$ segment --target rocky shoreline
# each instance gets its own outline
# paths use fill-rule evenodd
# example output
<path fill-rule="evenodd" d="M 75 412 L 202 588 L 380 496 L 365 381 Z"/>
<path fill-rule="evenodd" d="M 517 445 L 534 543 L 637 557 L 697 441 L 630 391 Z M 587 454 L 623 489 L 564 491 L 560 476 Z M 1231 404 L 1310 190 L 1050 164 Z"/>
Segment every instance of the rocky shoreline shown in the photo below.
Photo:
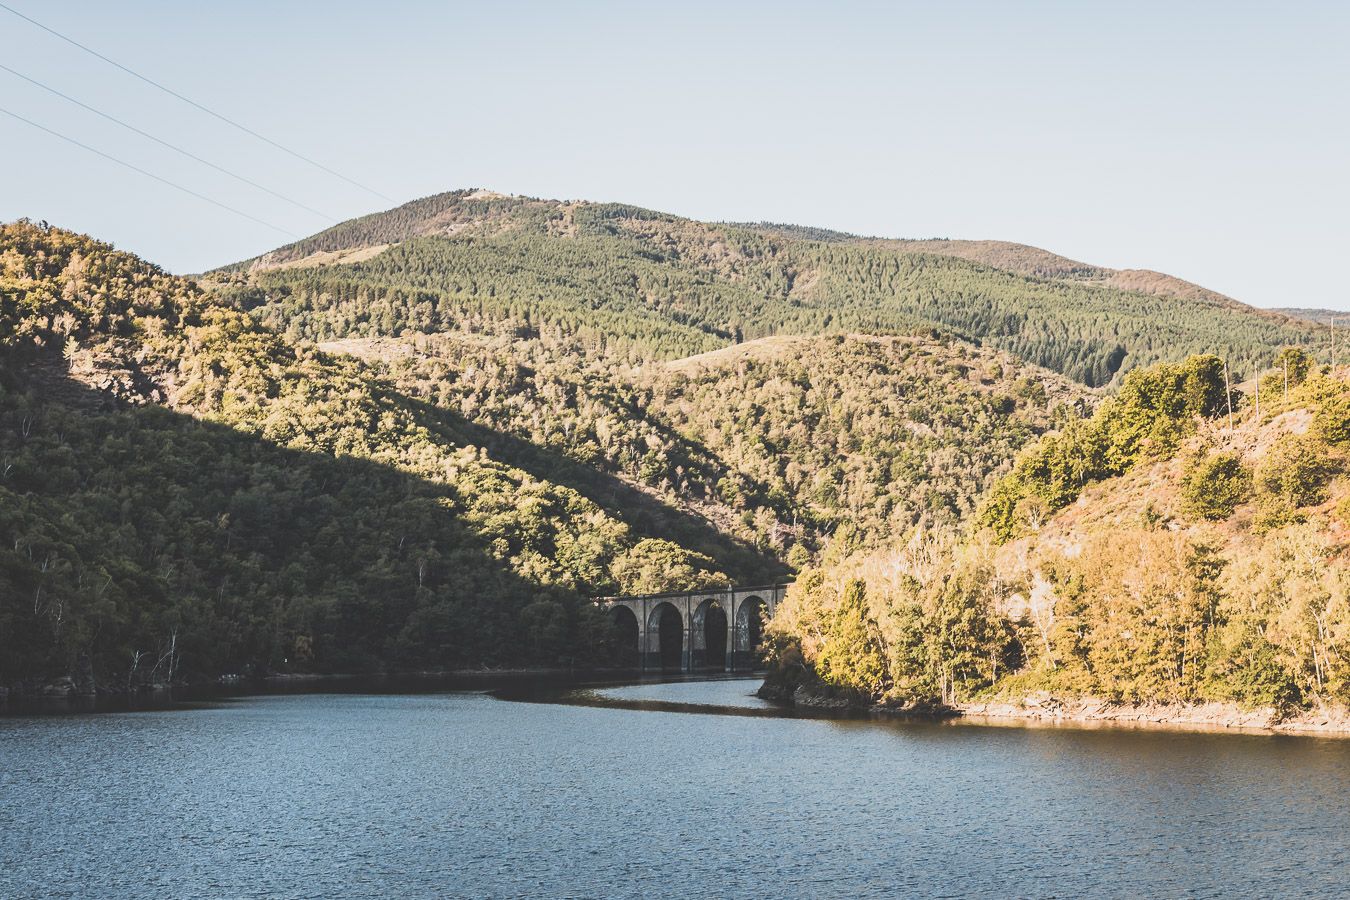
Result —
<path fill-rule="evenodd" d="M 761 697 L 805 709 L 838 712 L 849 711 L 896 718 L 959 719 L 986 724 L 1038 726 L 1062 725 L 1168 729 L 1175 730 L 1308 734 L 1350 738 L 1350 708 L 1331 707 L 1286 711 L 1271 707 L 1245 708 L 1233 703 L 1212 702 L 1199 704 L 1133 703 L 1094 697 L 1062 697 L 1043 692 L 1018 698 L 999 698 L 949 705 L 904 705 L 860 703 L 831 693 L 799 686 L 789 692 L 767 683 L 758 693 Z"/>
<path fill-rule="evenodd" d="M 1015 699 L 999 699 L 961 704 L 956 707 L 961 717 L 973 720 L 999 720 L 1046 724 L 1108 725 L 1126 727 L 1149 727 L 1192 730 L 1221 730 L 1311 734 L 1350 737 L 1350 709 L 1332 707 L 1286 711 L 1271 707 L 1245 708 L 1233 703 L 1212 702 L 1198 704 L 1132 703 L 1092 697 L 1060 698 L 1046 693 Z"/>

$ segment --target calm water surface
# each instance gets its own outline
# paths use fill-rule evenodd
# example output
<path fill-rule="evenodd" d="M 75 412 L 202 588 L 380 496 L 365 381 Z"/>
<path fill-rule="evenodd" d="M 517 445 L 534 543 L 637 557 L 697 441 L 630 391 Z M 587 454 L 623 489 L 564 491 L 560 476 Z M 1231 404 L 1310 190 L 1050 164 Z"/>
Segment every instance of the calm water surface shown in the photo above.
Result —
<path fill-rule="evenodd" d="M 201 709 L 58 717 L 0 718 L 0 897 L 658 896 L 711 897 L 915 895 L 1345 896 L 1350 886 L 1350 741 L 1299 737 L 883 723 L 717 715 L 715 705 L 753 705 L 754 681 L 722 681 L 622 688 L 602 692 L 613 700 L 713 704 L 705 714 L 509 701 L 478 694 L 285 696 L 253 698 Z"/>

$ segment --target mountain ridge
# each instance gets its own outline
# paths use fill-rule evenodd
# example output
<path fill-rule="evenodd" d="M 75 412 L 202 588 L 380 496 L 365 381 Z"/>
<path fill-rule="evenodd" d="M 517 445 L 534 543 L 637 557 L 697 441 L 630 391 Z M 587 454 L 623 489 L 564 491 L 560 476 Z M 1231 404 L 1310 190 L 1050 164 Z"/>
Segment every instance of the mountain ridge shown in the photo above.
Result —
<path fill-rule="evenodd" d="M 1343 310 L 1336 310 L 1316 308 L 1282 307 L 1272 310 L 1297 319 L 1301 319 L 1321 325 L 1330 325 L 1333 320 L 1342 325 L 1350 322 L 1350 312 Z"/>
<path fill-rule="evenodd" d="M 1148 270 L 1116 270 L 1079 262 L 1031 246 L 1002 241 L 903 240 L 856 236 L 803 226 L 703 222 L 632 205 L 537 199 L 477 190 L 441 193 L 350 221 L 260 256 L 213 270 L 210 278 L 248 282 L 265 291 L 300 299 L 309 309 L 287 312 L 288 324 L 316 339 L 343 337 L 351 327 L 392 331 L 458 328 L 466 315 L 521 321 L 536 319 L 622 341 L 635 353 L 673 359 L 764 336 L 854 332 L 902 334 L 929 327 L 975 343 L 987 342 L 1092 386 L 1112 383 L 1131 368 L 1199 352 L 1216 352 L 1244 368 L 1269 359 L 1283 345 L 1316 341 L 1306 322 L 1255 308 L 1181 279 Z M 385 325 L 369 322 L 369 309 L 392 302 L 392 316 Z"/>
<path fill-rule="evenodd" d="M 1118 269 L 1075 260 L 1034 245 L 997 239 L 904 238 L 863 235 L 816 226 L 787 223 L 734 221 L 707 222 L 673 214 L 657 212 L 662 217 L 714 226 L 737 228 L 826 242 L 866 244 L 912 252 L 954 257 L 1025 275 L 1047 278 L 1065 278 L 1157 295 L 1196 300 L 1258 312 L 1270 312 L 1292 318 L 1303 318 L 1280 309 L 1266 310 L 1158 270 L 1138 268 Z M 390 218 L 406 222 L 402 239 L 438 233 L 447 236 L 502 216 L 509 205 L 562 207 L 624 205 L 589 201 L 564 201 L 508 194 L 480 188 L 452 190 L 417 199 L 386 210 L 358 217 L 264 254 L 209 270 L 217 273 L 247 267 L 254 270 L 301 263 L 296 251 L 318 245 L 332 252 L 362 252 L 387 249 L 394 241 L 374 244 L 364 243 L 359 236 Z M 479 219 L 453 214 L 455 205 L 474 200 L 486 203 Z M 336 264 L 344 260 L 315 259 L 313 265 Z M 409 218 L 414 212 L 422 213 L 421 218 Z"/>

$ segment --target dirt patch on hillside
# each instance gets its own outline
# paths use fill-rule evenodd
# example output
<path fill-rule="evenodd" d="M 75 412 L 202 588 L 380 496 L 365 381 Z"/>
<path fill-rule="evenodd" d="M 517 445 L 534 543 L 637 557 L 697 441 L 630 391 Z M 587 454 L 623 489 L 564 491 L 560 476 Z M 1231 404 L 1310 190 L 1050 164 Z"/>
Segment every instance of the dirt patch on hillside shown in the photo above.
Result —
<path fill-rule="evenodd" d="M 300 258 L 286 261 L 275 261 L 274 254 L 267 254 L 259 258 L 250 268 L 250 272 L 255 272 L 359 263 L 371 259 L 394 245 L 386 243 L 371 246 L 331 251 L 316 252 Z"/>

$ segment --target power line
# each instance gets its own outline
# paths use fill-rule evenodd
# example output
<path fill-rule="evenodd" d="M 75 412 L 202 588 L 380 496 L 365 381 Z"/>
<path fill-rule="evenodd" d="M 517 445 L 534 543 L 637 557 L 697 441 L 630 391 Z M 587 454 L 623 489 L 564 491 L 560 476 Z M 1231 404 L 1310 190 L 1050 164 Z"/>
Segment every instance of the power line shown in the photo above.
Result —
<path fill-rule="evenodd" d="M 29 17 L 0 1 L 0 8 L 5 10 L 41 29 L 128 74 L 259 140 L 339 179 L 392 203 L 396 201 L 386 195 L 293 150 L 179 93 L 156 81 L 129 68 L 77 41 Z"/>
<path fill-rule="evenodd" d="M 0 63 L 0 68 L 26 81 L 122 127 L 191 159 L 304 210 L 331 222 L 337 222 L 336 218 L 313 208 L 190 152 L 64 93 L 59 90 L 26 75 Z"/>
<path fill-rule="evenodd" d="M 285 229 L 178 184 L 104 152 L 1 107 L 0 112 L 60 139 L 171 187 L 230 212 L 293 238 L 300 237 Z"/>

